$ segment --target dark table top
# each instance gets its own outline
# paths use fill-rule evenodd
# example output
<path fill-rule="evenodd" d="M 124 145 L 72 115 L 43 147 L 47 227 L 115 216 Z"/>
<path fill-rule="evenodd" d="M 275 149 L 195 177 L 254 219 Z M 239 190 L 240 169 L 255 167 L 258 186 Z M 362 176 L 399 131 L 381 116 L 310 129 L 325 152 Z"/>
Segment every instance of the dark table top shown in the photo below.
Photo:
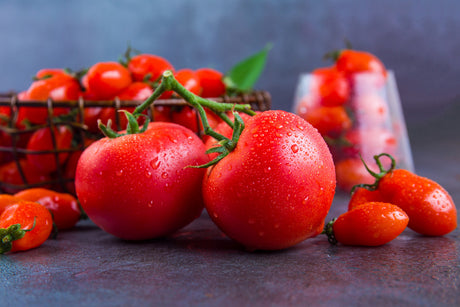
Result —
<path fill-rule="evenodd" d="M 25 252 L 0 256 L 0 306 L 48 305 L 123 306 L 131 305 L 186 306 L 267 306 L 316 305 L 367 306 L 371 305 L 400 306 L 460 306 L 460 229 L 442 237 L 423 237 L 408 229 L 394 241 L 376 248 L 333 246 L 322 236 L 307 240 L 287 250 L 275 252 L 247 252 L 222 234 L 204 212 L 201 217 L 169 238 L 144 242 L 128 242 L 120 240 L 102 231 L 89 221 L 81 221 L 74 230 L 60 233 L 57 239 L 47 241 L 39 248 Z M 458 116 L 460 112 L 458 107 L 441 118 L 409 128 L 414 160 L 417 173 L 437 181 L 447 189 L 458 206 L 460 202 L 460 149 Z M 327 220 L 346 211 L 348 195 L 337 193 Z"/>

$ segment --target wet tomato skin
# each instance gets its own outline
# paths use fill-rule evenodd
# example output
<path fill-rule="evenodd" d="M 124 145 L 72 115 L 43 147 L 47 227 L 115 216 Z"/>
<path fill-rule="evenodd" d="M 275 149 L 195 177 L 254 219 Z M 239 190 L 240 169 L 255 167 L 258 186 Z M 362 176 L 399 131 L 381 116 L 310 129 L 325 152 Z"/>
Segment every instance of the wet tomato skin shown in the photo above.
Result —
<path fill-rule="evenodd" d="M 254 116 L 246 122 L 246 126 L 234 151 L 207 171 L 204 181 L 203 192 L 207 211 L 218 227 L 228 236 L 251 250 L 274 250 L 288 248 L 310 237 L 314 237 L 322 231 L 325 217 L 330 207 L 335 189 L 335 175 L 332 157 L 321 135 L 308 123 L 294 114 L 281 111 L 266 111 Z"/>
<path fill-rule="evenodd" d="M 208 161 L 203 142 L 189 129 L 173 123 L 156 122 L 151 124 L 145 133 L 127 135 L 112 139 L 104 138 L 90 145 L 82 154 L 77 165 L 75 186 L 82 208 L 93 222 L 107 232 L 122 239 L 133 240 L 151 239 L 167 235 L 185 226 L 200 215 L 204 207 L 201 192 L 204 169 L 186 168 L 187 166 L 204 164 Z"/>
<path fill-rule="evenodd" d="M 390 242 L 402 233 L 408 224 L 409 218 L 403 210 L 393 204 L 380 202 L 367 202 L 356 207 L 338 217 L 333 224 L 333 229 L 336 240 L 344 245 L 361 246 L 379 246 Z"/>

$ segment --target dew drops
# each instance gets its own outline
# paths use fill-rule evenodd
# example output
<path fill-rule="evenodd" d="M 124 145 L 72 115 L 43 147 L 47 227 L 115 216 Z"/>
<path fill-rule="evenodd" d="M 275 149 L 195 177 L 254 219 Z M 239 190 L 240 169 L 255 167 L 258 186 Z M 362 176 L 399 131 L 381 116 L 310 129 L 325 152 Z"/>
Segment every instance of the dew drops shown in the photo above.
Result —
<path fill-rule="evenodd" d="M 162 178 L 164 179 L 168 178 L 168 173 L 167 172 L 163 172 L 161 175 Z"/>
<path fill-rule="evenodd" d="M 297 144 L 295 144 L 291 146 L 291 149 L 293 153 L 297 153 L 299 150 L 299 148 Z"/>
<path fill-rule="evenodd" d="M 146 171 L 145 175 L 147 178 L 151 178 L 152 174 L 150 171 Z"/>
<path fill-rule="evenodd" d="M 214 218 L 218 218 L 218 214 L 214 212 L 213 215 Z"/>
<path fill-rule="evenodd" d="M 154 170 L 159 168 L 159 167 L 161 163 L 161 161 L 159 161 L 158 157 L 155 157 L 150 163 L 150 165 Z"/>
<path fill-rule="evenodd" d="M 266 173 L 269 173 L 271 171 L 271 167 L 269 165 L 268 167 L 264 169 L 265 174 Z"/>

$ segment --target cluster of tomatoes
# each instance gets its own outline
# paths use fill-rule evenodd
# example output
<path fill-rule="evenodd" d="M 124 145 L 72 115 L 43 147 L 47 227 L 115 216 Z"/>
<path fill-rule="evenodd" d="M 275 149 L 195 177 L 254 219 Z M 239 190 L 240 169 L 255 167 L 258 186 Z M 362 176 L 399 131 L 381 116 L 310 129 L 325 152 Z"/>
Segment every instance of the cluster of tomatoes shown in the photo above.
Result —
<path fill-rule="evenodd" d="M 41 188 L 30 188 L 17 193 L 13 195 L 7 194 L 0 194 L 0 253 L 28 250 L 39 246 L 49 238 L 54 227 L 56 231 L 72 229 L 80 219 L 82 215 L 79 205 L 76 198 L 69 194 L 56 192 L 52 190 Z"/>
<path fill-rule="evenodd" d="M 361 158 L 366 162 L 369 167 L 376 168 L 373 156 L 383 152 L 391 154 L 398 159 L 398 138 L 393 130 L 392 124 L 390 120 L 388 104 L 383 90 L 387 77 L 387 71 L 382 62 L 374 55 L 368 52 L 347 49 L 336 52 L 334 65 L 314 70 L 309 76 L 306 93 L 299 93 L 300 97 L 295 106 L 295 112 L 314 126 L 326 140 L 334 157 L 336 169 L 338 186 L 349 192 L 353 186 L 360 183 L 371 183 L 373 179 L 362 165 Z"/>
<path fill-rule="evenodd" d="M 69 107 L 63 107 L 59 102 L 77 101 L 82 98 L 86 101 L 143 101 L 149 97 L 157 86 L 162 73 L 167 70 L 173 71 L 176 79 L 188 90 L 203 97 L 218 97 L 227 93 L 221 72 L 209 68 L 176 70 L 165 58 L 151 54 L 140 54 L 129 58 L 125 65 L 118 62 L 98 62 L 82 73 L 72 73 L 63 69 L 43 69 L 37 72 L 32 83 L 27 90 L 18 94 L 18 98 L 21 102 L 34 101 L 47 101 L 50 97 L 53 103 L 52 108 L 20 105 L 15 109 L 9 106 L 0 106 L 0 191 L 14 193 L 26 187 L 37 186 L 75 193 L 73 182 L 78 159 L 85 147 L 102 136 L 98 128 L 98 119 L 105 123 L 110 121 L 121 130 L 126 128 L 127 123 L 126 119 L 113 104 L 106 106 L 85 106 L 82 115 Z M 196 132 L 200 129 L 195 110 L 187 106 L 159 106 L 154 107 L 153 116 L 156 121 L 173 122 L 180 124 Z M 164 92 L 160 99 L 176 98 L 173 92 Z M 82 122 L 85 126 L 84 134 L 79 133 L 82 129 L 77 124 Z M 134 107 L 120 107 L 132 113 Z"/>
<path fill-rule="evenodd" d="M 449 233 L 457 228 L 457 210 L 451 197 L 447 191 L 436 182 L 403 169 L 395 169 L 395 160 L 391 155 L 381 154 L 374 157 L 379 169 L 378 174 L 372 171 L 368 172 L 376 181 L 372 184 L 361 184 L 354 187 L 352 195 L 348 205 L 348 211 L 329 224 L 325 231 L 332 243 L 339 242 L 346 245 L 354 245 L 375 246 L 382 245 L 396 238 L 407 227 L 420 234 L 428 236 L 441 236 Z M 387 157 L 391 161 L 389 169 L 385 169 L 381 160 L 382 157 Z"/>

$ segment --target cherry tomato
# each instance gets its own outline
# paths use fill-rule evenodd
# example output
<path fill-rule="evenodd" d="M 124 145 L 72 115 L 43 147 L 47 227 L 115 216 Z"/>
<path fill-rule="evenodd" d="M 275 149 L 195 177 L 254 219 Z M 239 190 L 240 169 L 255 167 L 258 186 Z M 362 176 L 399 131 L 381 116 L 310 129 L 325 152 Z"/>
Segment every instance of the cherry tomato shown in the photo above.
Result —
<path fill-rule="evenodd" d="M 315 83 L 321 105 L 328 107 L 336 107 L 341 106 L 349 100 L 350 96 L 350 91 L 349 84 L 345 75 L 341 72 L 337 70 L 335 66 L 330 67 L 326 67 L 317 69 L 312 72 L 313 77 L 316 78 Z"/>
<path fill-rule="evenodd" d="M 154 107 L 153 116 L 154 121 L 161 122 L 172 122 L 172 111 L 170 106 L 159 105 L 155 105 Z"/>
<path fill-rule="evenodd" d="M 80 84 L 75 78 L 67 74 L 63 71 L 53 73 L 48 70 L 42 70 L 37 73 L 37 76 L 42 76 L 42 79 L 39 79 L 33 82 L 21 98 L 21 100 L 44 101 L 50 98 L 54 101 L 74 101 L 78 99 L 81 94 Z M 21 120 L 26 119 L 34 124 L 42 124 L 46 123 L 48 116 L 48 109 L 45 107 L 20 107 L 18 116 Z M 65 107 L 60 107 L 55 105 L 53 108 L 53 115 L 58 116 L 69 112 L 69 108 Z"/>
<path fill-rule="evenodd" d="M 177 71 L 174 76 L 177 81 L 189 91 L 196 95 L 200 95 L 202 91 L 202 88 L 200 84 L 200 80 L 198 76 L 193 70 L 189 69 L 182 69 L 178 71 Z M 159 97 L 162 99 L 170 99 L 174 92 L 172 91 L 166 91 Z"/>
<path fill-rule="evenodd" d="M 203 127 L 199 116 L 196 110 L 189 106 L 185 106 L 178 108 L 174 107 L 172 108 L 171 117 L 172 122 L 179 124 L 191 130 L 196 133 L 197 133 L 203 130 Z M 205 110 L 207 116 L 208 122 L 211 128 L 215 128 L 220 121 L 220 118 L 214 113 L 206 109 Z"/>
<path fill-rule="evenodd" d="M 368 52 L 347 49 L 340 52 L 335 64 L 338 70 L 344 73 L 350 77 L 354 74 L 361 73 L 372 73 L 381 78 L 378 82 L 382 85 L 386 78 L 387 72 L 385 67 L 381 60 L 374 55 Z"/>
<path fill-rule="evenodd" d="M 336 240 L 344 245 L 365 246 L 379 246 L 387 243 L 391 241 L 401 234 L 408 225 L 409 218 L 405 212 L 393 204 L 380 202 L 368 202 L 354 208 L 338 217 L 332 224 L 333 234 Z"/>
<path fill-rule="evenodd" d="M 20 202 L 25 201 L 21 199 L 8 194 L 0 194 L 0 216 L 6 208 L 11 205 L 16 204 Z"/>
<path fill-rule="evenodd" d="M 452 232 L 457 226 L 457 211 L 454 203 L 451 197 L 447 191 L 437 183 L 427 178 L 419 176 L 406 170 L 401 169 L 397 169 L 383 177 L 378 184 L 378 190 L 384 195 L 384 199 L 398 206 L 406 212 L 410 218 L 409 224 L 409 228 L 421 234 L 431 236 L 440 236 Z"/>
<path fill-rule="evenodd" d="M 17 165 L 16 161 L 10 162 L 1 166 L 0 167 L 0 186 L 3 192 L 10 193 L 15 193 L 25 188 L 22 186 L 25 184 L 38 184 L 46 182 L 51 180 L 51 178 L 48 174 L 44 174 L 38 171 L 24 159 L 18 161 L 27 182 L 24 182 Z"/>
<path fill-rule="evenodd" d="M 75 184 L 77 195 L 85 212 L 93 222 L 107 232 L 122 239 L 133 240 L 150 239 L 167 235 L 187 225 L 201 214 L 203 207 L 201 188 L 205 170 L 186 167 L 201 165 L 208 161 L 204 145 L 197 135 L 185 127 L 171 123 L 155 122 L 150 124 L 149 129 L 143 133 L 126 135 L 111 139 L 104 138 L 90 145 L 82 154 L 77 165 Z"/>
<path fill-rule="evenodd" d="M 331 107 L 327 107 L 321 106 L 319 107 L 306 109 L 304 114 L 298 114 L 317 129 L 321 135 L 326 136 L 333 138 L 337 138 L 351 128 L 352 122 L 345 109 L 343 106 Z"/>
<path fill-rule="evenodd" d="M 352 190 L 352 195 L 348 205 L 348 209 L 349 211 L 358 206 L 368 202 L 384 202 L 384 197 L 380 191 L 378 190 L 369 190 L 365 188 L 359 187 L 357 187 L 353 192 Z"/>
<path fill-rule="evenodd" d="M 205 98 L 218 97 L 223 96 L 226 92 L 226 87 L 223 81 L 223 74 L 215 69 L 207 68 L 201 68 L 195 71 L 200 81 L 202 89 L 201 96 Z"/>
<path fill-rule="evenodd" d="M 55 153 L 50 153 L 40 154 L 39 151 L 45 151 L 60 150 L 70 149 L 73 136 L 72 130 L 66 126 L 57 126 L 52 129 L 53 133 L 52 133 L 50 128 L 42 128 L 34 132 L 28 143 L 27 148 L 31 152 L 27 154 L 27 161 L 38 170 L 44 173 L 50 173 L 57 170 L 58 166 L 64 163 L 69 153 L 64 151 L 58 154 L 58 162 L 57 164 Z M 52 134 L 55 135 L 54 136 L 56 147 L 53 146 Z M 37 153 L 33 152 L 37 151 Z"/>
<path fill-rule="evenodd" d="M 0 253 L 20 251 L 23 251 L 38 247 L 48 239 L 52 229 L 52 218 L 50 212 L 43 206 L 34 202 L 24 201 L 7 207 L 0 216 L 0 234 L 1 238 L 0 242 Z"/>
<path fill-rule="evenodd" d="M 108 100 L 112 99 L 123 90 L 127 88 L 132 83 L 132 79 L 129 70 L 117 62 L 99 62 L 90 67 L 86 75 L 87 91 L 94 94 L 96 100 Z"/>
<path fill-rule="evenodd" d="M 294 114 L 282 111 L 267 111 L 256 115 L 247 121 L 236 148 L 216 164 L 209 169 L 204 179 L 203 193 L 207 211 L 214 222 L 226 235 L 250 249 L 275 250 L 290 247 L 308 238 L 316 236 L 323 230 L 324 220 L 331 205 L 335 189 L 335 173 L 332 157 L 321 135 L 308 123 Z"/>
<path fill-rule="evenodd" d="M 164 71 L 169 70 L 174 71 L 174 67 L 165 59 L 159 56 L 150 54 L 141 54 L 133 57 L 128 64 L 128 68 L 132 75 L 135 81 L 149 81 L 156 82 L 160 78 Z"/>
<path fill-rule="evenodd" d="M 59 193 L 52 190 L 41 188 L 31 188 L 19 192 L 14 195 L 17 198 L 27 201 L 36 202 L 42 205 L 50 211 L 54 222 L 58 230 L 66 230 L 74 227 L 79 220 L 81 215 L 81 211 L 76 198 L 69 194 L 65 193 Z"/>

